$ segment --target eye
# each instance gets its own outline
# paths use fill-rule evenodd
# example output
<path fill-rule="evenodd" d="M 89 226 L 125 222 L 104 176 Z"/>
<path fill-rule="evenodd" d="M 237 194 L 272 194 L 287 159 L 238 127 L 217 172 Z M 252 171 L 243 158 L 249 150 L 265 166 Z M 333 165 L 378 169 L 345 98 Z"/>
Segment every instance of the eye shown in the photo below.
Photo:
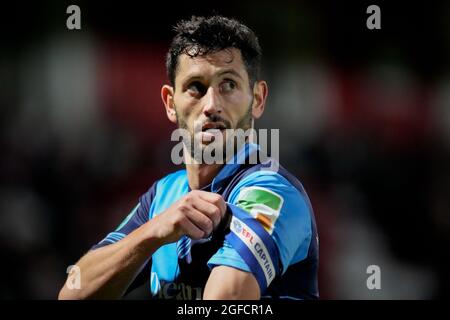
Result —
<path fill-rule="evenodd" d="M 206 91 L 206 87 L 198 81 L 194 81 L 187 86 L 187 91 L 191 94 L 195 96 L 202 96 L 204 95 Z"/>
<path fill-rule="evenodd" d="M 223 82 L 222 82 L 220 86 L 220 90 L 225 93 L 233 91 L 236 87 L 237 86 L 235 82 L 232 80 L 227 80 Z"/>

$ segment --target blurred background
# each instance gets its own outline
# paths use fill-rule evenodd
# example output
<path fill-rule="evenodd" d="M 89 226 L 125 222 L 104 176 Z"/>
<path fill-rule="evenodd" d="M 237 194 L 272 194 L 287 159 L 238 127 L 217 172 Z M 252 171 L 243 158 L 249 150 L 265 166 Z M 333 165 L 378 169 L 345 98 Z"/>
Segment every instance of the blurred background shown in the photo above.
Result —
<path fill-rule="evenodd" d="M 172 27 L 180 18 L 218 13 L 239 19 L 251 27 L 259 37 L 264 53 L 263 74 L 269 85 L 270 92 L 265 114 L 256 124 L 258 128 L 280 128 L 280 162 L 303 182 L 314 206 L 320 237 L 320 293 L 322 299 L 429 299 L 449 297 L 450 169 L 450 2 L 389 3 L 378 1 L 260 1 L 160 3 L 149 1 L 53 1 L 2 3 L 0 59 L 0 247 L 2 252 L 0 295 L 1 299 L 55 299 L 66 277 L 66 269 L 110 231 L 116 227 L 155 180 L 176 169 L 170 159 L 172 125 L 167 121 L 160 98 L 160 88 L 167 80 L 164 64 L 165 54 L 173 34 Z M 75 3 L 81 7 L 81 30 L 68 30 L 66 7 Z M 367 8 L 372 3 L 381 7 L 381 30 L 366 29 Z M 381 270 L 381 290 L 369 290 L 366 285 L 368 265 L 378 265 Z M 149 290 L 147 286 L 131 294 L 128 298 L 149 298 Z"/>

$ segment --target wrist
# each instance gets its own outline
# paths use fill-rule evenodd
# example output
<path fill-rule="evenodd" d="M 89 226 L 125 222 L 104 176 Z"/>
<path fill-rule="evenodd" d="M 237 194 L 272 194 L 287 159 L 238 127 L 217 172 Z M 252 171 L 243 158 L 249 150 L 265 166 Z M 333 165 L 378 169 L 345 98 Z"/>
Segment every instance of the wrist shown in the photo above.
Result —
<path fill-rule="evenodd" d="M 165 244 L 165 239 L 160 236 L 160 232 L 155 224 L 151 222 L 147 222 L 137 229 L 135 230 L 136 234 L 136 246 L 138 250 L 147 254 L 152 254 L 160 247 Z"/>
<path fill-rule="evenodd" d="M 168 243 L 166 237 L 164 237 L 164 233 L 158 225 L 158 217 L 156 217 L 146 223 L 141 227 L 143 230 L 142 234 L 143 236 L 140 242 L 141 245 L 147 248 L 152 248 L 156 251 L 160 247 Z"/>

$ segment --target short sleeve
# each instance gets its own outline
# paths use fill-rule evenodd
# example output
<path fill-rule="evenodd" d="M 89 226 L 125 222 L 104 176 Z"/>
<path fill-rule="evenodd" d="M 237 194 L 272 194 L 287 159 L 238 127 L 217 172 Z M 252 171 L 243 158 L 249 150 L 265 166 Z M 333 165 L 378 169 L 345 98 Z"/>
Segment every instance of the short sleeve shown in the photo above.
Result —
<path fill-rule="evenodd" d="M 223 247 L 207 262 L 210 268 L 219 265 L 225 265 L 253 273 L 257 280 L 263 293 L 277 275 L 282 275 L 293 262 L 298 262 L 306 258 L 311 240 L 312 231 L 311 222 L 311 210 L 306 196 L 295 187 L 284 177 L 278 173 L 267 171 L 255 171 L 240 181 L 230 194 L 227 204 L 233 215 L 230 226 L 231 232 L 227 235 Z"/>

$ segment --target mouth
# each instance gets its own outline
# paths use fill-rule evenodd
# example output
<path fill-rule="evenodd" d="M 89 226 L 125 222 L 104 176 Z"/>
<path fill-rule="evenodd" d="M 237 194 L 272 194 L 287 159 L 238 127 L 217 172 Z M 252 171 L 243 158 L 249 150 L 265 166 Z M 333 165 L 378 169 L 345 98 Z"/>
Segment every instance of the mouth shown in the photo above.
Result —
<path fill-rule="evenodd" d="M 201 131 L 204 132 L 216 132 L 217 130 L 221 131 L 227 128 L 226 127 L 223 123 L 206 123 L 202 126 Z"/>
<path fill-rule="evenodd" d="M 204 143 L 209 143 L 216 140 L 224 131 L 222 131 L 226 129 L 226 125 L 220 122 L 209 122 L 202 125 L 200 135 L 201 133 L 201 141 Z"/>

